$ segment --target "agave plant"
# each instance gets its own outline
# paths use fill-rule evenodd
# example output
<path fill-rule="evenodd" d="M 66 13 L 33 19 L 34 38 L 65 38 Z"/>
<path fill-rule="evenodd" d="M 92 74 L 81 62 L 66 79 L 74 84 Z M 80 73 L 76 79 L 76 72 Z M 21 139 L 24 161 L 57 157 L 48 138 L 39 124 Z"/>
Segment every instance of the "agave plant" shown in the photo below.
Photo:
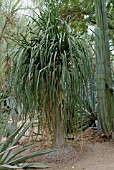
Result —
<path fill-rule="evenodd" d="M 37 152 L 33 152 L 29 154 L 26 154 L 22 156 L 18 155 L 24 152 L 23 151 L 27 150 L 28 149 L 34 145 L 27 145 L 22 147 L 18 147 L 18 142 L 31 125 L 33 122 L 32 120 L 30 123 L 26 124 L 25 122 L 12 133 L 5 141 L 4 143 L 0 142 L 0 168 L 1 170 L 5 169 L 7 170 L 18 169 L 41 168 L 46 168 L 47 166 L 43 164 L 39 163 L 25 163 L 26 160 L 31 158 L 45 154 L 50 152 L 53 150 L 44 150 Z M 0 137 L 0 139 L 1 139 L 4 133 L 2 133 Z"/>
<path fill-rule="evenodd" d="M 44 10 L 41 11 L 34 17 L 29 25 L 27 24 L 26 33 L 21 36 L 20 40 L 15 40 L 16 44 L 15 49 L 13 52 L 13 66 L 12 73 L 14 89 L 16 94 L 17 101 L 24 106 L 23 109 L 23 114 L 33 116 L 33 112 L 37 111 L 40 113 L 42 118 L 44 114 L 47 120 L 49 128 L 55 135 L 55 146 L 60 147 L 64 145 L 64 135 L 66 131 L 67 121 L 69 118 L 72 125 L 72 127 L 76 128 L 78 117 L 78 111 L 83 112 L 84 108 L 84 100 L 90 88 L 91 70 L 91 58 L 92 54 L 89 45 L 85 39 L 85 37 L 75 33 L 70 27 L 69 18 L 63 21 L 59 17 L 59 2 L 51 1 L 46 4 Z"/>

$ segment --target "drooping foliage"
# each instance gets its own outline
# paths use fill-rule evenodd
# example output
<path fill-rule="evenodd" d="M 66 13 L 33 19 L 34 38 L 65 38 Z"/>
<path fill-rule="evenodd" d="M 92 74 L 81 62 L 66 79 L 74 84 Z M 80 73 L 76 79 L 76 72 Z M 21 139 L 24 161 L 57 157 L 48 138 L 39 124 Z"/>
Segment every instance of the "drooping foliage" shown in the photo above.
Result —
<path fill-rule="evenodd" d="M 84 112 L 85 106 L 86 101 L 90 92 L 91 94 L 91 86 L 90 82 L 91 78 L 91 60 L 92 54 L 89 45 L 85 39 L 84 35 L 75 34 L 69 24 L 69 20 L 62 20 L 58 17 L 59 15 L 59 3 L 52 2 L 48 2 L 45 6 L 45 10 L 39 11 L 39 14 L 36 14 L 36 17 L 32 18 L 30 22 L 32 22 L 31 26 L 27 25 L 26 29 L 26 33 L 21 36 L 20 40 L 17 40 L 15 48 L 13 52 L 13 67 L 12 74 L 14 89 L 17 99 L 20 104 L 20 106 L 23 110 L 23 114 L 25 117 L 29 114 L 31 117 L 37 111 L 43 119 L 43 114 L 48 121 L 48 125 L 51 131 L 53 129 L 58 130 L 58 135 L 61 131 L 58 127 L 65 131 L 66 131 L 67 120 L 70 119 L 70 122 L 72 122 L 72 126 L 76 129 L 77 125 L 78 115 Z"/>

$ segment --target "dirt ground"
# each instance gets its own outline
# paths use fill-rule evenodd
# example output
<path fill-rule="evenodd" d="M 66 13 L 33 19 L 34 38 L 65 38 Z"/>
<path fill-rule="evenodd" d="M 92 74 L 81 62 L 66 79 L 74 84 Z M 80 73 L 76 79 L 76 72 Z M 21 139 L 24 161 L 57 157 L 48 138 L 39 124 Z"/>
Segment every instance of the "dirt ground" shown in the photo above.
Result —
<path fill-rule="evenodd" d="M 78 146 L 73 140 L 69 140 L 68 142 L 70 145 L 70 146 L 74 147 L 74 150 L 76 150 L 76 157 L 72 158 L 74 159 L 63 161 L 65 162 L 49 163 L 45 161 L 44 161 L 43 157 L 39 159 L 39 157 L 32 160 L 30 160 L 34 162 L 38 161 L 50 166 L 51 167 L 47 169 L 50 170 L 89 170 L 113 170 L 114 168 L 114 142 L 110 140 L 103 137 L 100 137 L 93 132 L 95 131 L 88 131 L 84 134 L 83 143 L 82 140 L 78 144 Z"/>
<path fill-rule="evenodd" d="M 102 143 L 98 142 L 94 143 L 88 142 L 85 144 L 84 145 L 81 151 L 81 152 L 78 153 L 78 158 L 75 159 L 75 158 L 68 162 L 64 164 L 60 164 L 55 166 L 56 165 L 50 165 L 53 167 L 48 169 L 49 170 L 82 170 L 113 170 L 114 168 L 114 143 L 113 143 L 109 141 L 108 142 L 104 142 Z"/>

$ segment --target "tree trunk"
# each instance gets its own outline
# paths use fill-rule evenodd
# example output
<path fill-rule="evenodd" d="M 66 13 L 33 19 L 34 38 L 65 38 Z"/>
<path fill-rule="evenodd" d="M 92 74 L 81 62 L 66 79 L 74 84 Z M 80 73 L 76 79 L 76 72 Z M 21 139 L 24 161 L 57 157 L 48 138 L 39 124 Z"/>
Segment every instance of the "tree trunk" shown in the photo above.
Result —
<path fill-rule="evenodd" d="M 59 98 L 58 96 L 59 99 L 58 104 L 57 110 L 56 108 L 55 123 L 55 148 L 58 149 L 62 149 L 60 148 L 64 147 L 65 143 L 64 133 L 63 126 L 63 121 L 64 121 L 62 106 L 63 108 L 62 99 L 62 94 L 60 90 L 60 83 L 58 80 L 57 85 L 57 89 Z"/>
<path fill-rule="evenodd" d="M 63 146 L 64 148 L 65 142 L 63 129 L 63 123 L 60 112 L 58 112 L 56 116 L 55 125 L 55 148 L 57 149 L 61 149 Z"/>

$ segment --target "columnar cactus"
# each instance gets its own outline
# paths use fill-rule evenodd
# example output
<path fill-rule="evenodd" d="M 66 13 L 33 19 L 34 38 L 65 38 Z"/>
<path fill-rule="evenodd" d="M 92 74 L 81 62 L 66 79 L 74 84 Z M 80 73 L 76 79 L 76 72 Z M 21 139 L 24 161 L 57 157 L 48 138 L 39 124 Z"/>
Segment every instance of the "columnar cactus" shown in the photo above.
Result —
<path fill-rule="evenodd" d="M 95 42 L 96 60 L 96 72 L 97 88 L 98 106 L 98 114 L 101 124 L 102 129 L 106 136 L 110 136 L 112 134 L 113 128 L 114 107 L 113 100 L 114 102 L 114 100 L 112 84 L 111 72 L 110 61 L 109 41 L 108 36 L 108 25 L 106 13 L 106 9 L 105 0 L 95 0 L 95 7 L 96 21 L 97 25 L 95 29 Z"/>

